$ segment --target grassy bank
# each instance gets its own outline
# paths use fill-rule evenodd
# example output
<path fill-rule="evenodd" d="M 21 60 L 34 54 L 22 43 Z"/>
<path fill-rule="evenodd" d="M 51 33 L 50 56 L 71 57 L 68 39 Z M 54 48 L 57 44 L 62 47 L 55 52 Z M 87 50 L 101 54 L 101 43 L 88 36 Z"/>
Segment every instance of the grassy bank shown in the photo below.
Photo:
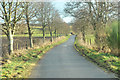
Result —
<path fill-rule="evenodd" d="M 109 53 L 105 53 L 101 52 L 101 53 L 96 51 L 92 49 L 90 49 L 80 45 L 78 42 L 77 36 L 74 44 L 74 46 L 78 52 L 79 52 L 84 56 L 87 58 L 101 67 L 104 67 L 102 68 L 115 73 L 120 77 L 120 57 L 118 57 L 114 55 Z"/>
<path fill-rule="evenodd" d="M 18 51 L 20 52 L 14 54 L 10 56 L 9 55 L 9 59 L 6 57 L 3 58 L 1 62 L 2 64 L 1 69 L 3 70 L 0 70 L 1 71 L 2 78 L 27 78 L 30 74 L 32 69 L 43 56 L 47 51 L 56 46 L 68 40 L 69 36 L 63 36 L 56 39 L 56 40 L 51 43 L 50 42 L 46 43 L 43 45 L 42 46 L 27 50 L 22 51 Z"/>

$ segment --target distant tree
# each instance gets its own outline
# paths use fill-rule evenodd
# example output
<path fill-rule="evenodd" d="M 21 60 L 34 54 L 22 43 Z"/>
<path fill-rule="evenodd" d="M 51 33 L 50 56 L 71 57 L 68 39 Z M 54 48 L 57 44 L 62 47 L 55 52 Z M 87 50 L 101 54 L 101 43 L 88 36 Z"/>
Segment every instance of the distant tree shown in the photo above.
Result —
<path fill-rule="evenodd" d="M 49 6 L 47 6 L 51 3 L 48 2 L 38 2 L 40 3 L 36 3 L 37 10 L 36 15 L 36 17 L 39 25 L 40 24 L 42 26 L 43 38 L 43 42 L 45 42 L 45 29 L 48 24 L 48 20 Z"/>
<path fill-rule="evenodd" d="M 58 32 L 61 24 L 60 21 L 61 23 L 61 19 L 60 15 L 57 10 L 55 10 L 54 15 L 54 17 L 52 25 L 54 28 L 55 37 L 58 37 Z"/>
<path fill-rule="evenodd" d="M 81 31 L 83 39 L 84 43 L 85 41 L 85 36 L 86 32 L 85 34 L 87 27 L 88 29 L 89 20 L 88 7 L 86 4 L 79 2 L 70 2 L 66 3 L 66 9 L 65 7 L 64 11 L 71 16 L 73 16 L 75 19 L 74 18 L 75 22 L 74 20 L 73 28 L 74 32 L 75 32 L 79 34 Z"/>
<path fill-rule="evenodd" d="M 50 3 L 48 6 L 48 17 L 47 15 L 48 19 L 47 17 L 49 31 L 50 33 L 50 41 L 52 42 L 53 41 L 53 37 L 52 30 L 53 26 L 52 26 L 54 18 L 55 14 L 54 16 L 55 9 L 54 9 L 52 4 Z"/>

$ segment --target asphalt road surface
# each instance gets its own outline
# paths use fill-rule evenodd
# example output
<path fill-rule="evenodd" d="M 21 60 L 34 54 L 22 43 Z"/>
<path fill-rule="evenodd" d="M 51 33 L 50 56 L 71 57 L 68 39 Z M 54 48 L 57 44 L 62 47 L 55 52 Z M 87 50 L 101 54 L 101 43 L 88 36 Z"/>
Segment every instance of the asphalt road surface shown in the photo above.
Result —
<path fill-rule="evenodd" d="M 107 73 L 105 72 L 96 65 L 87 60 L 82 56 L 74 49 L 74 42 L 75 36 L 71 36 L 69 40 L 66 42 L 62 44 L 57 46 L 46 53 L 42 60 L 39 61 L 36 67 L 32 70 L 32 75 L 31 73 L 30 78 L 114 78 L 114 74 L 112 73 Z"/>

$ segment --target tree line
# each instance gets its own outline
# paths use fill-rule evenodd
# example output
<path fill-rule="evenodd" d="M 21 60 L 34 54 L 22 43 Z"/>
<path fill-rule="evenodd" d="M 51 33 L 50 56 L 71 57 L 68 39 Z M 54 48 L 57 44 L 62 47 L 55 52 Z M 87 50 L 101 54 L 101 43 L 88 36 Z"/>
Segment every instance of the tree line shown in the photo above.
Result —
<path fill-rule="evenodd" d="M 115 49 L 120 49 L 120 47 L 118 47 L 118 42 L 120 42 L 120 37 L 118 33 L 118 3 L 116 2 L 67 2 L 66 4 L 66 8 L 64 10 L 68 15 L 74 17 L 73 26 L 73 31 L 77 33 L 77 34 L 81 33 L 82 34 L 82 38 L 84 42 L 85 43 L 86 43 L 86 39 L 85 39 L 87 35 L 94 35 L 95 39 L 93 40 L 95 40 L 95 44 L 99 50 L 103 50 L 107 45 L 112 51 L 115 51 Z M 117 53 L 119 52 L 116 52 L 118 56 L 119 54 L 120 56 L 120 54 Z"/>
<path fill-rule="evenodd" d="M 8 46 L 9 50 L 9 54 L 13 53 L 13 47 L 14 37 L 13 39 L 17 26 L 17 24 L 21 24 L 22 22 L 26 22 L 25 23 L 27 26 L 29 37 L 30 46 L 31 48 L 33 47 L 33 43 L 32 36 L 34 32 L 31 29 L 31 25 L 29 24 L 37 24 L 41 26 L 42 27 L 43 41 L 44 43 L 45 41 L 45 28 L 48 28 L 49 30 L 50 36 L 50 40 L 52 43 L 53 39 L 53 31 L 55 35 L 56 38 L 58 35 L 59 34 L 68 34 L 69 32 L 69 26 L 62 20 L 58 11 L 58 10 L 55 9 L 54 5 L 50 2 L 0 2 L 0 18 L 2 22 L 1 27 L 2 33 L 3 31 L 5 35 L 6 35 L 9 42 Z"/>

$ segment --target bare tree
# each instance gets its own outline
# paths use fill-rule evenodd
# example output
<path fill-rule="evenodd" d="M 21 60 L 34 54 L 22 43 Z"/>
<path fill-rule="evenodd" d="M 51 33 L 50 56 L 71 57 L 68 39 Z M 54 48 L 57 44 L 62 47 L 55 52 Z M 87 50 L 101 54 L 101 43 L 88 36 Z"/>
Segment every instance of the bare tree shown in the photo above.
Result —
<path fill-rule="evenodd" d="M 29 37 L 30 47 L 32 48 L 33 47 L 33 43 L 32 36 L 33 32 L 31 30 L 30 24 L 30 20 L 36 16 L 36 8 L 34 4 L 34 3 L 25 2 L 23 5 L 25 12 L 25 19 L 27 24 Z"/>
<path fill-rule="evenodd" d="M 1 2 L 0 5 L 1 3 L 0 7 L 1 5 L 0 9 L 0 13 L 2 14 L 0 17 L 3 19 L 4 23 L 2 25 L 2 30 L 6 35 L 9 41 L 9 46 L 8 44 L 9 48 L 9 53 L 10 55 L 13 51 L 13 35 L 14 37 L 16 23 L 22 18 L 23 12 L 25 10 L 22 10 L 21 5 L 21 3 L 17 2 Z"/>
<path fill-rule="evenodd" d="M 61 23 L 60 24 L 61 20 L 60 15 L 56 9 L 54 12 L 54 17 L 52 25 L 54 28 L 55 39 L 57 36 L 58 38 L 58 31 L 60 27 Z"/>
<path fill-rule="evenodd" d="M 43 37 L 43 42 L 45 42 L 45 28 L 48 24 L 48 16 L 47 18 L 49 10 L 48 7 L 49 3 L 47 2 L 40 2 L 36 4 L 37 8 L 37 12 L 36 17 L 39 25 L 40 23 L 42 27 Z"/>
<path fill-rule="evenodd" d="M 104 28 L 106 26 L 107 22 L 111 20 L 112 19 L 116 18 L 117 8 L 116 3 L 106 2 L 69 2 L 66 4 L 66 8 L 64 10 L 65 12 L 69 14 L 69 15 L 74 17 L 75 18 L 80 20 L 81 21 L 86 22 L 82 24 L 85 24 L 89 22 L 92 26 L 94 31 L 95 36 L 95 40 L 96 44 L 99 44 L 101 39 L 101 37 L 99 35 L 99 30 Z"/>
<path fill-rule="evenodd" d="M 55 9 L 54 9 L 52 4 L 50 2 L 48 5 L 48 14 L 47 18 L 48 16 L 47 22 L 48 20 L 48 26 L 50 34 L 50 40 L 52 43 L 53 39 L 52 28 L 53 25 L 51 24 L 53 24 L 54 16 Z"/>

